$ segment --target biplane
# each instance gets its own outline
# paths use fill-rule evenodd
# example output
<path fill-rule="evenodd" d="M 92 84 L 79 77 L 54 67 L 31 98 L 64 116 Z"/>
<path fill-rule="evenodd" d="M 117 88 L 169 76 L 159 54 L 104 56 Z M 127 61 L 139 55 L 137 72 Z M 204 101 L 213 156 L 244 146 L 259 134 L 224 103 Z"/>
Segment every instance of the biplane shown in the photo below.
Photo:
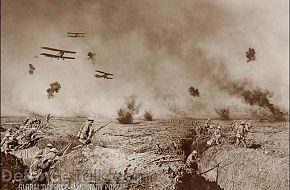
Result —
<path fill-rule="evenodd" d="M 72 38 L 79 37 L 85 37 L 84 34 L 86 33 L 76 32 L 67 32 L 67 37 L 74 37 Z"/>
<path fill-rule="evenodd" d="M 56 55 L 47 53 L 43 53 L 39 54 L 41 55 L 52 58 L 63 59 L 63 60 L 66 59 L 75 59 L 74 57 L 70 57 L 64 56 L 64 53 L 68 53 L 75 54 L 76 52 L 64 50 L 58 49 L 47 47 L 41 47 L 41 48 L 46 50 L 55 51 L 59 53 Z"/>
<path fill-rule="evenodd" d="M 113 74 L 107 73 L 102 71 L 96 70 L 97 73 L 94 75 L 94 77 L 99 78 L 109 79 L 113 79 L 111 76 L 115 75 Z"/>

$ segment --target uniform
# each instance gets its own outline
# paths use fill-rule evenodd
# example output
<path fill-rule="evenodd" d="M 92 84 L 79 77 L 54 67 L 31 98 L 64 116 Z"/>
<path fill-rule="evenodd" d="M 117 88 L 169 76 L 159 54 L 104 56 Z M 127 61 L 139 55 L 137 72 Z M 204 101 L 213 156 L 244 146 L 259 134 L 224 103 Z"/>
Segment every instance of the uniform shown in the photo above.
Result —
<path fill-rule="evenodd" d="M 41 153 L 40 151 L 36 153 L 35 158 L 36 159 L 30 166 L 28 174 L 28 179 L 34 182 L 35 180 L 39 180 L 41 176 L 44 173 L 42 172 L 45 168 L 46 169 L 50 166 L 50 162 L 48 162 L 44 164 L 41 160 L 42 156 L 42 151 Z"/>
<path fill-rule="evenodd" d="M 56 159 L 58 151 L 56 148 L 51 148 L 49 152 L 45 155 L 44 154 L 42 162 L 45 163 L 49 161 L 52 161 Z"/>
<path fill-rule="evenodd" d="M 221 136 L 221 128 L 219 125 L 216 130 L 214 132 L 213 136 L 214 142 L 218 145 L 221 143 L 219 142 L 221 138 L 222 134 Z"/>
<path fill-rule="evenodd" d="M 46 123 L 49 124 L 49 122 L 52 117 L 49 113 L 46 118 Z"/>
<path fill-rule="evenodd" d="M 238 145 L 240 144 L 241 141 L 243 145 L 245 147 L 247 147 L 245 139 L 246 135 L 246 131 L 247 131 L 245 124 L 244 120 L 243 122 L 242 120 L 241 122 L 237 129 L 236 140 L 236 145 Z"/>
<path fill-rule="evenodd" d="M 49 143 L 50 144 L 47 144 L 45 148 L 41 151 L 43 151 L 43 156 L 47 155 L 53 147 L 53 145 Z"/>
<path fill-rule="evenodd" d="M 26 130 L 24 131 L 19 135 L 17 139 L 19 144 L 27 144 L 31 141 L 31 137 L 33 133 L 33 130 Z"/>
<path fill-rule="evenodd" d="M 88 144 L 91 142 L 89 142 L 93 131 L 92 128 L 92 123 L 94 122 L 93 118 L 89 117 L 88 120 L 82 127 L 78 133 L 77 136 L 78 137 L 80 142 L 84 144 Z"/>
<path fill-rule="evenodd" d="M 8 129 L 5 133 L 3 139 L 1 141 L 1 146 L 3 146 L 3 145 L 12 135 L 12 129 Z"/>
<path fill-rule="evenodd" d="M 198 157 L 197 152 L 198 151 L 194 150 L 192 152 L 188 157 L 186 161 L 186 166 L 189 168 L 196 170 L 198 169 L 197 166 L 197 162 L 196 164 Z"/>

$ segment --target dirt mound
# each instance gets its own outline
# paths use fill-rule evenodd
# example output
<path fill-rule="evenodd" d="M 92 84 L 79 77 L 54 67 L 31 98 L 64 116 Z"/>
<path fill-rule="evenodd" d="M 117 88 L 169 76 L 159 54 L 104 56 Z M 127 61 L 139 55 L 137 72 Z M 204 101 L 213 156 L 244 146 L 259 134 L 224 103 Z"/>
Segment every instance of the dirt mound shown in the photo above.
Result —
<path fill-rule="evenodd" d="M 6 154 L 2 152 L 1 153 L 1 172 L 2 170 L 1 179 L 1 189 L 5 190 L 5 189 L 9 190 L 13 189 L 17 189 L 19 184 L 21 183 L 24 177 L 24 175 L 28 169 L 28 167 L 24 165 L 23 161 L 15 156 L 10 154 Z M 17 178 L 13 177 L 17 173 L 18 173 L 18 177 L 20 173 L 22 177 Z"/>
<path fill-rule="evenodd" d="M 51 143 L 60 150 L 69 143 L 73 144 L 66 154 L 59 159 L 49 172 L 49 182 L 65 184 L 72 186 L 80 184 L 89 186 L 82 187 L 87 190 L 91 187 L 107 189 L 110 184 L 120 185 L 120 189 L 178 189 L 242 189 L 283 189 L 288 188 L 288 133 L 284 123 L 269 123 L 253 122 L 254 128 L 248 137 L 254 140 L 251 148 L 237 148 L 228 142 L 234 134 L 229 133 L 229 127 L 230 121 L 219 121 L 225 135 L 222 140 L 222 145 L 208 148 L 207 143 L 208 137 L 197 139 L 193 132 L 195 122 L 186 119 L 176 122 L 171 122 L 166 120 L 149 122 L 143 121 L 139 123 L 128 125 L 122 125 L 115 122 L 103 128 L 94 135 L 90 146 L 82 147 L 76 138 L 76 134 L 85 119 L 61 118 L 49 127 L 42 129 L 46 136 L 37 142 L 36 146 L 40 149 L 44 148 L 46 144 Z M 198 173 L 206 173 L 201 175 L 184 172 L 180 176 L 179 168 L 183 167 L 185 160 L 194 148 L 201 156 L 198 165 Z M 96 121 L 95 130 L 108 121 Z M 178 185 L 175 178 L 179 174 L 180 179 Z M 199 125 L 203 122 L 197 121 Z M 219 163 L 219 167 L 214 167 Z M 29 154 L 30 149 L 26 150 Z M 74 149 L 71 147 L 79 147 Z"/>
<path fill-rule="evenodd" d="M 267 154 L 259 149 L 256 150 L 247 148 L 239 148 L 233 149 L 233 146 L 227 146 L 223 147 L 215 147 L 208 149 L 203 155 L 201 161 L 201 167 L 207 169 L 205 168 L 210 168 L 216 164 L 220 162 L 220 167 L 216 170 L 211 171 L 206 174 L 206 178 L 211 179 L 215 179 L 218 171 L 218 182 L 223 188 L 228 189 L 253 189 L 257 190 L 272 189 L 288 189 L 288 164 L 289 160 L 288 157 L 281 158 L 271 155 Z"/>

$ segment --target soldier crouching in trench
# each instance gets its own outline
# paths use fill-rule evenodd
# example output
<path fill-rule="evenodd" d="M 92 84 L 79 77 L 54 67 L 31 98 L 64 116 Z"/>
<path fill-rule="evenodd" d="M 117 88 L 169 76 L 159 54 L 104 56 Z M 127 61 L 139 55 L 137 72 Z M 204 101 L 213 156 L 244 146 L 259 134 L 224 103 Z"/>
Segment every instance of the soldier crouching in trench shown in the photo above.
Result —
<path fill-rule="evenodd" d="M 88 117 L 87 121 L 82 127 L 78 133 L 77 136 L 80 142 L 84 145 L 90 144 L 91 143 L 91 139 L 92 133 L 93 132 L 92 125 L 94 121 L 95 120 L 91 117 Z"/>
<path fill-rule="evenodd" d="M 45 170 L 47 170 L 50 166 L 53 163 L 51 162 L 53 161 L 49 160 L 45 163 L 42 162 L 42 156 L 43 156 L 41 151 L 35 153 L 35 159 L 33 163 L 30 166 L 28 174 L 28 182 L 38 183 L 42 183 L 46 180 L 44 175 L 45 175 L 44 169 Z"/>

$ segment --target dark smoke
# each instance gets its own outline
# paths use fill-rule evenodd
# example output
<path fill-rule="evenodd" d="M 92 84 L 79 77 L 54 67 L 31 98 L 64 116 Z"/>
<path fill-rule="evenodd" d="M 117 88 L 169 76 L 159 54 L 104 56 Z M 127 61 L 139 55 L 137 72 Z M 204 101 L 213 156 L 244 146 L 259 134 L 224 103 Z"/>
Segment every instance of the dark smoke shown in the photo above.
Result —
<path fill-rule="evenodd" d="M 230 119 L 230 112 L 229 108 L 216 108 L 215 111 L 219 116 L 221 119 L 226 120 Z"/>
<path fill-rule="evenodd" d="M 29 64 L 29 71 L 28 71 L 31 76 L 34 72 L 35 70 L 35 67 L 31 64 Z"/>
<path fill-rule="evenodd" d="M 198 89 L 191 86 L 188 90 L 191 96 L 197 97 L 195 96 L 199 97 L 200 94 Z"/>
<path fill-rule="evenodd" d="M 244 54 L 246 54 L 247 62 L 251 62 L 250 61 L 256 60 L 256 53 L 254 49 L 253 48 L 249 48 L 247 52 Z"/>
<path fill-rule="evenodd" d="M 54 97 L 54 93 L 58 93 L 61 88 L 61 85 L 57 82 L 52 83 L 50 84 L 50 88 L 47 89 L 48 97 L 49 99 Z"/>
<path fill-rule="evenodd" d="M 138 97 L 134 95 L 131 96 L 129 96 L 126 100 L 126 106 L 118 110 L 118 116 L 117 120 L 122 124 L 129 124 L 133 123 L 134 115 L 138 114 L 141 106 L 141 104 L 137 103 L 136 98 Z"/>
<path fill-rule="evenodd" d="M 278 107 L 271 103 L 269 99 L 274 95 L 267 90 L 264 90 L 260 88 L 256 87 L 252 88 L 248 81 L 242 81 L 244 82 L 234 83 L 230 84 L 227 89 L 230 95 L 233 95 L 242 97 L 245 102 L 246 103 L 252 106 L 256 105 L 262 108 L 267 109 L 270 111 L 272 119 L 277 120 L 284 120 L 284 114 Z"/>
<path fill-rule="evenodd" d="M 149 121 L 153 121 L 153 116 L 151 112 L 152 111 L 145 111 L 144 116 L 145 120 Z"/>
<path fill-rule="evenodd" d="M 96 57 L 96 53 L 89 52 L 87 55 L 88 56 L 88 60 L 91 60 L 92 62 L 92 64 L 94 64 L 96 60 L 95 55 Z"/>

